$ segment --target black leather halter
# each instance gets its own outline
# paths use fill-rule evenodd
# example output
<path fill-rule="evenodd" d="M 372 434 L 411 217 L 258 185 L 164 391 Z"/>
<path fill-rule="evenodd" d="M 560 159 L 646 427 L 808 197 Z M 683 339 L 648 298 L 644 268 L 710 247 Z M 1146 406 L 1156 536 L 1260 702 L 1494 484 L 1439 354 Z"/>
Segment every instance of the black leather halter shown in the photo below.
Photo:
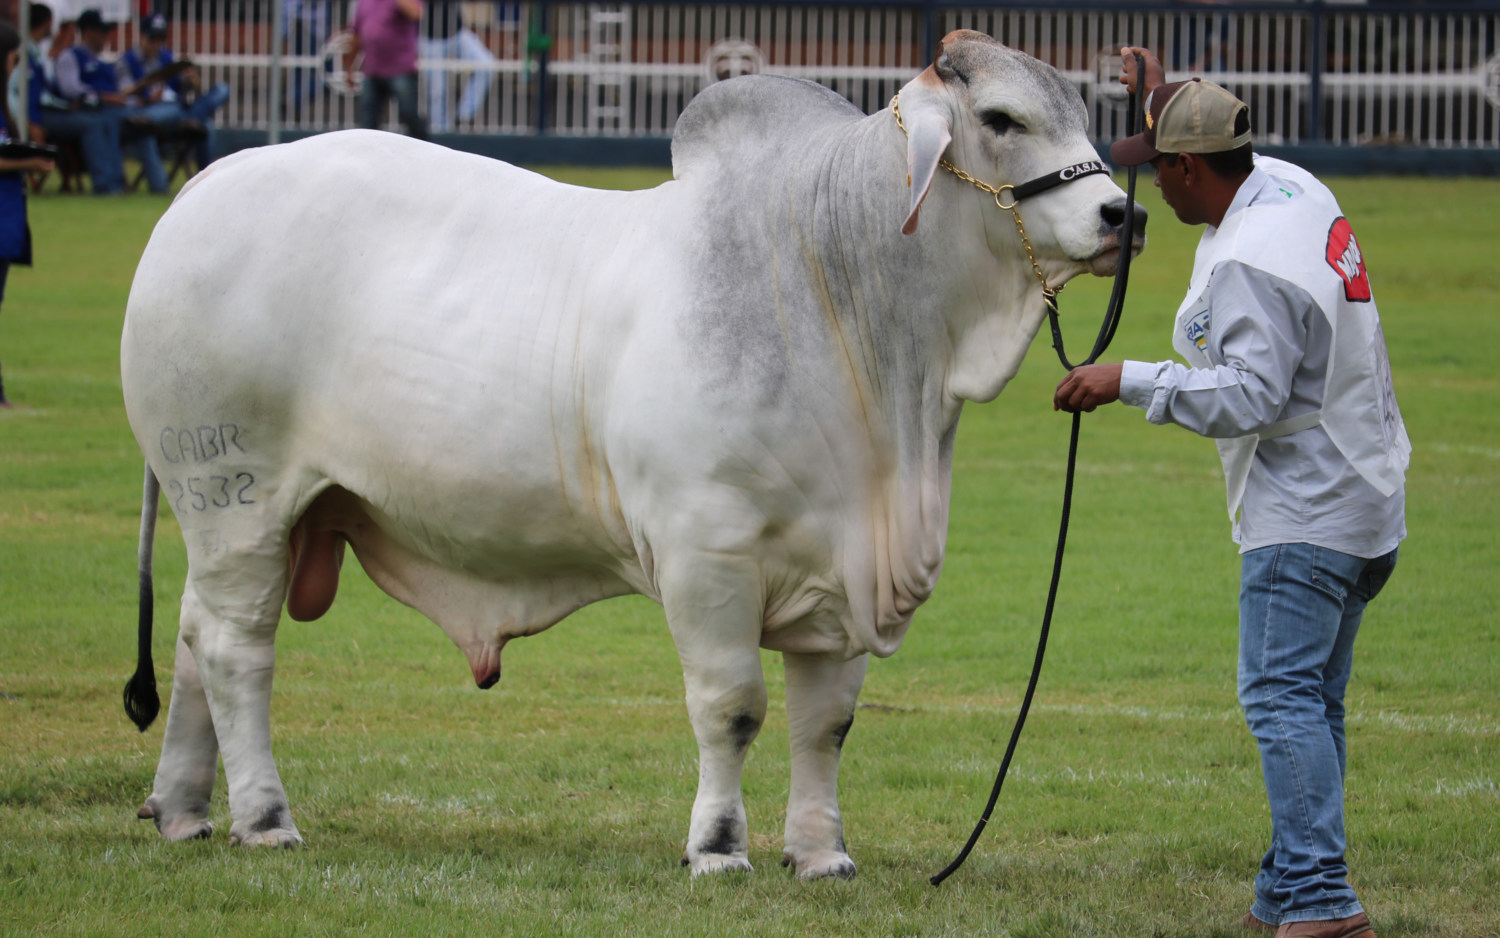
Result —
<path fill-rule="evenodd" d="M 1009 190 L 1013 200 L 1018 201 L 1044 192 L 1063 184 L 1094 174 L 1109 174 L 1109 168 L 1100 160 L 1093 160 L 1072 165 L 1054 172 L 1015 186 L 1001 188 L 1002 192 Z"/>

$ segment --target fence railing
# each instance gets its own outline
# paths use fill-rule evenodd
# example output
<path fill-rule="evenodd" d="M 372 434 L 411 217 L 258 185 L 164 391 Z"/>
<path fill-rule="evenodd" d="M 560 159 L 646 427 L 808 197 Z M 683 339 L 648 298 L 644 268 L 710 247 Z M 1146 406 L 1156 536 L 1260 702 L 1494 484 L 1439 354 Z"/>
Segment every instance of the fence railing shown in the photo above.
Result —
<path fill-rule="evenodd" d="M 1101 141 L 1123 133 L 1124 105 L 1115 78 L 1122 44 L 1146 45 L 1159 52 L 1171 75 L 1198 74 L 1229 87 L 1252 105 L 1260 144 L 1404 144 L 1433 148 L 1500 148 L 1499 0 L 1450 3 L 1306 2 L 1019 3 L 994 0 L 948 5 L 931 2 L 707 3 L 511 3 L 430 0 L 420 90 L 437 130 L 465 134 L 658 137 L 667 135 L 687 102 L 710 83 L 745 72 L 798 76 L 826 84 L 869 112 L 884 106 L 895 91 L 929 63 L 938 38 L 954 28 L 977 29 L 1051 63 L 1077 84 L 1091 110 L 1093 131 Z M 356 101 L 333 81 L 340 66 L 329 42 L 345 29 L 353 8 L 348 0 L 283 0 L 283 28 L 275 35 L 273 0 L 163 0 L 161 7 L 172 21 L 169 45 L 199 63 L 207 81 L 229 83 L 233 93 L 220 122 L 237 128 L 318 131 L 355 125 Z M 276 44 L 280 46 L 280 101 L 272 102 L 270 77 Z M 133 43 L 136 31 L 128 24 L 116 41 Z"/>

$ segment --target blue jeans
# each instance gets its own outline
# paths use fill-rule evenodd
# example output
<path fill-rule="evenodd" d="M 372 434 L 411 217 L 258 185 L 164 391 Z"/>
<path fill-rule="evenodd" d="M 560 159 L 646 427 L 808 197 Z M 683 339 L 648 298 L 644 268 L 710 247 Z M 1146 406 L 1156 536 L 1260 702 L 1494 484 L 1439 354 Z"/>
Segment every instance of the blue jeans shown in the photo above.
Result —
<path fill-rule="evenodd" d="M 398 117 L 410 136 L 424 140 L 428 138 L 428 127 L 418 108 L 417 99 L 417 73 L 411 73 L 389 77 L 377 77 L 365 76 L 359 99 L 360 127 L 379 130 L 389 101 L 394 97 L 397 105 Z"/>
<path fill-rule="evenodd" d="M 286 14 L 283 24 L 283 38 L 288 39 L 288 54 L 297 57 L 317 57 L 329 34 L 329 3 L 325 0 L 283 0 L 286 7 Z M 312 102 L 317 98 L 323 73 L 331 70 L 334 62 L 327 60 L 319 67 L 298 67 L 286 69 L 286 101 L 288 122 L 294 125 L 299 124 L 304 101 Z"/>
<path fill-rule="evenodd" d="M 122 123 L 121 137 L 122 149 L 140 161 L 150 192 L 160 194 L 166 192 L 169 184 L 158 146 L 153 126 L 132 127 L 129 123 Z M 149 118 L 142 108 L 135 107 L 115 109 L 120 112 L 122 122 L 127 117 Z"/>
<path fill-rule="evenodd" d="M 454 61 L 487 64 L 495 62 L 495 57 L 476 34 L 467 28 L 463 28 L 446 39 L 421 39 L 421 58 L 429 60 Z M 452 121 L 449 116 L 449 71 L 445 67 L 426 70 L 428 106 L 427 116 L 432 130 L 447 131 L 452 130 Z M 484 103 L 494 76 L 491 71 L 482 68 L 472 71 L 466 81 L 457 108 L 457 119 L 462 122 L 472 122 L 478 114 Z M 437 16 L 445 15 L 441 10 L 434 9 L 430 15 Z"/>
<path fill-rule="evenodd" d="M 106 195 L 122 191 L 125 183 L 121 142 L 121 119 L 113 109 L 81 110 L 56 110 L 43 108 L 40 122 L 49 139 L 65 139 L 77 141 L 95 194 Z"/>
<path fill-rule="evenodd" d="M 1240 612 L 1239 698 L 1249 727 L 1259 745 L 1272 822 L 1272 841 L 1255 881 L 1254 915 L 1272 924 L 1345 918 L 1363 910 L 1347 881 L 1343 797 L 1346 760 L 1344 695 L 1351 673 L 1354 641 L 1367 603 L 1381 590 L 1394 568 L 1397 551 L 1369 560 L 1306 544 L 1284 544 L 1248 551 L 1243 555 Z"/>

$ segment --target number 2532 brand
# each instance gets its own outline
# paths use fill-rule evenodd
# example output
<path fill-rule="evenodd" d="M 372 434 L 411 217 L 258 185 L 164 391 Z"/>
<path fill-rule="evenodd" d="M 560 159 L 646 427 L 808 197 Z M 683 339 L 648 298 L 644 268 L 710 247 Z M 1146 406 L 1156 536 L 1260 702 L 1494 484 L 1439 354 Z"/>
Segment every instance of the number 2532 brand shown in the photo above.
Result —
<path fill-rule="evenodd" d="M 256 503 L 250 492 L 256 481 L 250 472 L 238 472 L 233 477 L 218 475 L 203 477 L 190 477 L 183 481 L 172 479 L 167 480 L 168 496 L 176 512 L 180 513 L 186 510 L 200 512 L 228 508 L 237 505 L 251 505 Z"/>

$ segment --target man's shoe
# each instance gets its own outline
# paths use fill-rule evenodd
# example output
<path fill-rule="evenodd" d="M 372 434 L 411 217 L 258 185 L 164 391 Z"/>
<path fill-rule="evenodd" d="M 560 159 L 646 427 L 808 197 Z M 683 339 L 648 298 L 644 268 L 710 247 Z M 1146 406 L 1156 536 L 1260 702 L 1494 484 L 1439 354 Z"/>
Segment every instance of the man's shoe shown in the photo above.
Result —
<path fill-rule="evenodd" d="M 1338 920 L 1310 921 L 1283 923 L 1275 933 L 1275 938 L 1377 938 L 1367 916 L 1362 912 L 1353 916 Z"/>
<path fill-rule="evenodd" d="M 1260 919 L 1251 911 L 1244 914 L 1239 921 L 1239 925 L 1243 928 L 1251 931 L 1270 934 L 1277 930 L 1277 926 Z"/>

